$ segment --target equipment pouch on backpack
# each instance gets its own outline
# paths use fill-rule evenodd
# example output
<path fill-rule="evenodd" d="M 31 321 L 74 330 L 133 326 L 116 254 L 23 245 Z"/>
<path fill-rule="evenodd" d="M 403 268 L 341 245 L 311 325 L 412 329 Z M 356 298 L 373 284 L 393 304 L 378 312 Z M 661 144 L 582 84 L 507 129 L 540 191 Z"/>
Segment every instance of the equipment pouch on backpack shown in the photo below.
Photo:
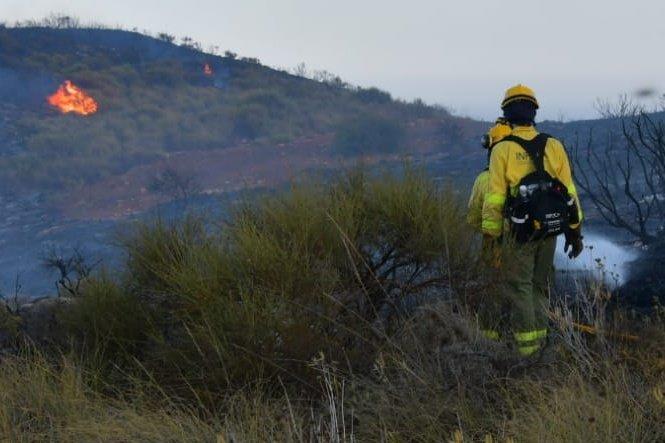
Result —
<path fill-rule="evenodd" d="M 518 243 L 523 243 L 560 235 L 568 229 L 569 225 L 577 223 L 574 219 L 578 218 L 577 206 L 573 197 L 569 195 L 567 187 L 547 173 L 544 168 L 544 153 L 549 135 L 540 133 L 532 140 L 525 140 L 515 136 L 510 136 L 503 139 L 517 142 L 528 153 L 536 168 L 534 172 L 526 176 L 518 183 L 516 195 L 512 195 L 506 206 L 506 216 L 509 220 L 512 234 Z"/>

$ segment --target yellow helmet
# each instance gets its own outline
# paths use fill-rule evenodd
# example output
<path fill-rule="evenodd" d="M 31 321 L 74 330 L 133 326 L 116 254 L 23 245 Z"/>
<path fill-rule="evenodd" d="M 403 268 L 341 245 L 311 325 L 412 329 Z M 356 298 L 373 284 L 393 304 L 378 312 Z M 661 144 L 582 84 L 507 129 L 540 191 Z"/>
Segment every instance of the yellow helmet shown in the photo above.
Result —
<path fill-rule="evenodd" d="M 484 148 L 488 149 L 490 148 L 507 136 L 511 134 L 512 130 L 511 126 L 507 122 L 504 118 L 498 118 L 495 123 L 495 125 L 490 128 L 488 132 L 483 138 L 482 144 Z"/>
<path fill-rule="evenodd" d="M 503 101 L 501 104 L 501 108 L 504 109 L 508 104 L 513 102 L 517 100 L 525 100 L 529 101 L 535 105 L 537 110 L 539 105 L 534 92 L 531 88 L 521 84 L 519 84 L 510 88 L 505 92 L 505 96 Z"/>

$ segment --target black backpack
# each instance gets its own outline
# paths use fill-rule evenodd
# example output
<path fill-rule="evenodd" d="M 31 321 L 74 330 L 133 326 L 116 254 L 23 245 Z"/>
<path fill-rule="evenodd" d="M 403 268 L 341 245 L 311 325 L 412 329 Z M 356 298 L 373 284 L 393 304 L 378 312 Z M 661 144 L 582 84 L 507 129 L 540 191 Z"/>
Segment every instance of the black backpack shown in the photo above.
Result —
<path fill-rule="evenodd" d="M 508 136 L 501 141 L 512 141 L 518 143 L 528 154 L 535 166 L 536 170 L 521 179 L 517 187 L 517 192 L 514 196 L 509 192 L 509 198 L 506 205 L 506 217 L 510 220 L 511 232 L 517 242 L 522 243 L 557 236 L 568 230 L 570 225 L 579 222 L 578 210 L 575 200 L 569 193 L 567 188 L 563 183 L 546 172 L 544 166 L 545 147 L 550 136 L 541 132 L 533 140 L 526 140 L 513 135 Z"/>

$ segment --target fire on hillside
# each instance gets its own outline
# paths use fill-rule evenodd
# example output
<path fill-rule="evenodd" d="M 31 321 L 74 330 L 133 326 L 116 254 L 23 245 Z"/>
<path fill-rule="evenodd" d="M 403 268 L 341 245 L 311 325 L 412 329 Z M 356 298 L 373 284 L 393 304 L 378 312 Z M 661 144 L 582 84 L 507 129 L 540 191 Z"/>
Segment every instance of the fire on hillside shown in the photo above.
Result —
<path fill-rule="evenodd" d="M 54 94 L 50 95 L 47 99 L 48 103 L 56 108 L 63 113 L 68 113 L 72 112 L 81 115 L 85 116 L 93 114 L 98 111 L 98 104 L 91 96 L 67 79 L 58 89 Z"/>

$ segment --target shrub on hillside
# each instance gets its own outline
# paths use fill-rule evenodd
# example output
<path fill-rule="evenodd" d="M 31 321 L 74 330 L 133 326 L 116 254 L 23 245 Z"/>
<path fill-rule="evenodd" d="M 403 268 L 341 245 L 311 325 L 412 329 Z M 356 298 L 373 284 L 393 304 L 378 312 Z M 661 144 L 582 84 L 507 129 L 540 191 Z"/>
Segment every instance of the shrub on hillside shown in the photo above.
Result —
<path fill-rule="evenodd" d="M 57 317 L 62 326 L 62 334 L 53 338 L 63 344 L 69 343 L 73 340 L 77 347 L 76 351 L 81 352 L 89 358 L 89 362 L 97 366 L 99 370 L 110 371 L 114 368 L 132 366 L 132 359 L 140 355 L 151 332 L 151 319 L 148 307 L 141 304 L 139 300 L 117 283 L 105 276 L 101 276 L 85 284 L 82 294 L 71 303 L 57 310 Z"/>
<path fill-rule="evenodd" d="M 391 94 L 385 91 L 379 89 L 375 87 L 371 87 L 369 88 L 361 88 L 356 92 L 356 96 L 364 103 L 371 103 L 384 104 L 389 103 L 393 100 Z"/>
<path fill-rule="evenodd" d="M 92 285 L 82 298 L 96 300 L 79 305 L 84 312 L 99 305 L 102 300 L 119 300 L 117 309 L 131 309 L 126 321 L 133 321 L 138 312 L 149 313 L 143 329 L 132 326 L 119 331 L 134 334 L 136 342 L 123 344 L 162 385 L 211 401 L 217 393 L 252 382 L 281 380 L 301 386 L 317 387 L 316 377 L 307 363 L 321 353 L 336 361 L 349 361 L 357 371 L 371 366 L 374 345 L 383 339 L 388 321 L 420 296 L 451 297 L 453 292 L 464 291 L 473 266 L 471 234 L 463 222 L 464 208 L 450 190 L 441 189 L 422 174 L 408 169 L 403 175 L 372 178 L 360 173 L 352 173 L 330 186 L 299 184 L 286 193 L 241 206 L 222 230 L 206 225 L 201 219 L 189 218 L 176 224 L 160 222 L 138 227 L 125 243 L 128 256 L 125 280 L 116 286 Z M 83 321 L 74 326 L 81 340 L 95 343 L 100 330 L 94 321 Z"/>
<path fill-rule="evenodd" d="M 198 398 L 185 401 L 153 379 L 140 380 L 133 374 L 109 384 L 99 384 L 99 372 L 83 365 L 85 359 L 66 357 L 49 358 L 33 349 L 17 355 L 4 355 L 0 365 L 0 436 L 12 441 L 34 441 L 46 439 L 58 441 L 105 441 L 111 439 L 126 441 L 397 441 L 580 441 L 589 442 L 626 441 L 644 442 L 665 440 L 665 403 L 663 321 L 655 315 L 649 328 L 639 329 L 640 340 L 629 344 L 606 341 L 610 336 L 585 337 L 575 331 L 578 348 L 556 353 L 556 360 L 549 365 L 513 360 L 505 348 L 485 341 L 476 330 L 473 320 L 455 312 L 447 302 L 421 308 L 377 355 L 372 372 L 349 374 L 322 355 L 309 364 L 315 370 L 322 388 L 320 395 L 303 401 L 280 388 L 276 391 L 264 385 L 217 397 L 218 407 L 208 408 Z M 592 367 L 585 369 L 575 363 L 592 355 Z M 554 331 L 568 335 L 570 324 Z"/>
<path fill-rule="evenodd" d="M 162 61 L 158 62 L 154 62 L 146 66 L 143 71 L 142 74 L 146 82 L 152 84 L 164 85 L 169 87 L 173 87 L 184 81 L 185 74 L 181 63 L 170 61 Z"/>
<path fill-rule="evenodd" d="M 396 153 L 402 148 L 405 137 L 405 129 L 397 119 L 371 114 L 363 114 L 345 120 L 337 126 L 333 146 L 336 152 L 346 155 L 373 154 L 385 154 Z"/>
<path fill-rule="evenodd" d="M 259 104 L 244 104 L 234 109 L 232 114 L 233 130 L 233 136 L 243 139 L 254 139 L 266 133 L 266 129 L 269 124 L 270 112 L 266 107 Z"/>

